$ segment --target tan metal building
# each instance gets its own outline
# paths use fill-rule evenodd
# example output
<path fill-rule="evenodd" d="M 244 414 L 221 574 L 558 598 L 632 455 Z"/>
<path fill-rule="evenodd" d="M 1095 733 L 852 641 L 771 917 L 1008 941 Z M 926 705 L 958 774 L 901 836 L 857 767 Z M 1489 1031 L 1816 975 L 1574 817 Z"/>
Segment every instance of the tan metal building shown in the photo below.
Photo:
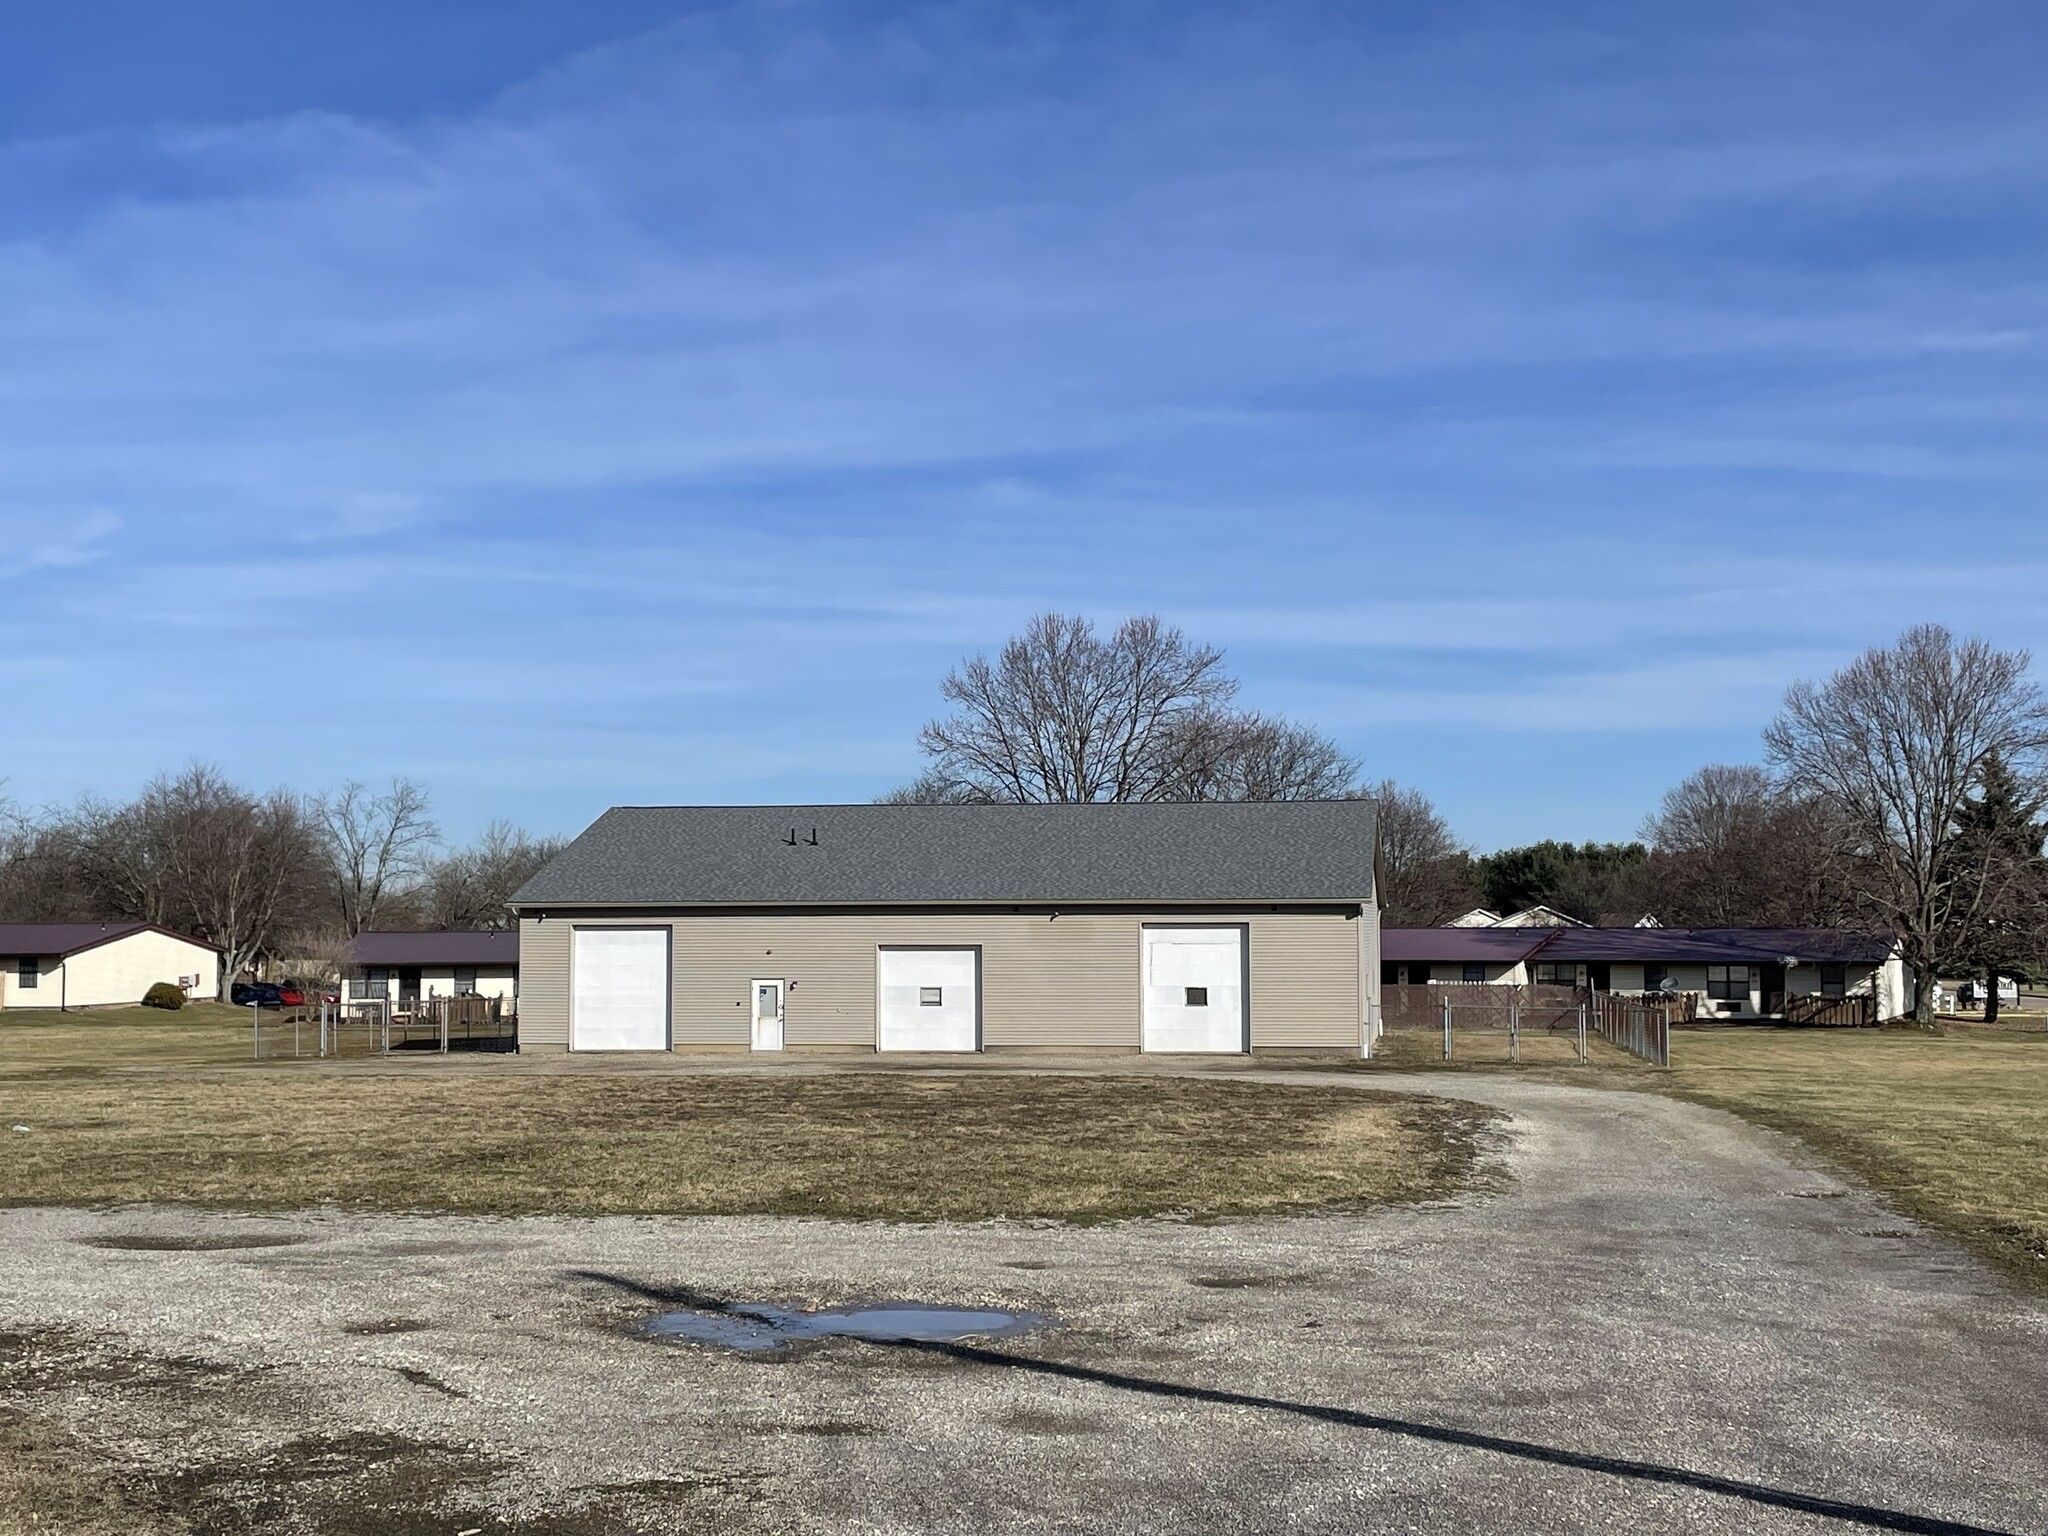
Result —
<path fill-rule="evenodd" d="M 903 806 L 623 807 L 609 811 L 518 893 L 521 1050 L 850 1050 L 963 1052 L 1038 1049 L 1203 1052 L 1296 1049 L 1364 1051 L 1377 1027 L 1380 966 L 1373 810 L 1369 801 L 1227 804 Z"/>

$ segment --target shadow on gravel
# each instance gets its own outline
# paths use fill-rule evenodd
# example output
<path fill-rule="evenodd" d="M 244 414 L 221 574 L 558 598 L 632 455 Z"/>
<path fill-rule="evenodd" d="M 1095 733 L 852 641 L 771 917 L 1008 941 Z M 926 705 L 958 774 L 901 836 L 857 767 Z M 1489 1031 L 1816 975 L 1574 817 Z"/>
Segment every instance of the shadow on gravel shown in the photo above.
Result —
<path fill-rule="evenodd" d="M 261 1234 L 169 1235 L 135 1233 L 83 1237 L 77 1240 L 83 1246 L 107 1250 L 145 1252 L 219 1252 L 295 1246 L 311 1242 L 312 1238 L 296 1235 Z"/>
<path fill-rule="evenodd" d="M 1920 1536 L 2015 1536 L 1995 1528 L 1828 1498 L 1656 1463 L 1577 1451 L 1517 1439 L 1328 1406 L 1162 1381 L 1074 1364 L 1032 1358 L 974 1345 L 904 1340 L 877 1345 L 1179 1401 L 1258 1409 L 1434 1443 L 1487 1451 L 1524 1460 L 1644 1482 L 1689 1488 L 1765 1506 Z M 650 1301 L 712 1313 L 729 1313 L 732 1303 L 684 1288 L 653 1285 L 600 1271 L 572 1270 L 572 1278 L 599 1283 Z"/>

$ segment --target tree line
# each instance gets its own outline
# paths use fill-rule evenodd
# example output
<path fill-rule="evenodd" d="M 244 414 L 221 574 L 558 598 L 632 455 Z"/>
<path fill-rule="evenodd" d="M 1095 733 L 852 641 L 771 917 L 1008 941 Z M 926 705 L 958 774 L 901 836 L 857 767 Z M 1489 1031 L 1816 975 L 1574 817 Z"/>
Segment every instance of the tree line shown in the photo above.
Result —
<path fill-rule="evenodd" d="M 1085 617 L 1046 613 L 998 651 L 961 662 L 939 685 L 948 710 L 920 731 L 923 772 L 882 799 L 890 804 L 1372 799 L 1378 812 L 1386 922 L 1433 926 L 1480 906 L 1504 914 L 1542 904 L 1585 922 L 1628 924 L 1647 914 L 1670 926 L 1848 926 L 1893 932 L 1918 980 L 1924 1018 L 1937 973 L 1972 975 L 1995 978 L 2048 972 L 2048 701 L 2030 676 L 2030 656 L 1923 625 L 1822 680 L 1795 682 L 1763 736 L 1760 763 L 1705 765 L 1668 791 L 1631 843 L 1542 842 L 1479 855 L 1419 788 L 1365 778 L 1360 762 L 1314 726 L 1241 706 L 1222 652 L 1149 615 L 1126 620 L 1105 636 Z M 223 947 L 232 972 L 270 956 L 338 954 L 367 928 L 490 928 L 506 924 L 508 897 L 563 846 L 499 821 L 466 847 L 443 843 L 424 790 L 407 779 L 316 794 L 245 790 L 208 765 L 153 779 L 132 802 L 88 798 L 35 815 L 0 818 L 0 920 L 139 919 L 198 934 Z"/>
<path fill-rule="evenodd" d="M 212 765 L 198 764 L 151 780 L 132 801 L 90 796 L 34 814 L 10 812 L 0 819 L 0 921 L 140 920 L 200 936 L 221 947 L 229 977 L 281 956 L 336 970 L 355 934 L 370 929 L 495 929 L 510 923 L 506 904 L 513 892 L 562 848 L 562 839 L 531 835 L 507 822 L 494 822 L 468 844 L 452 846 L 442 840 L 425 789 L 402 777 L 377 790 L 354 780 L 328 792 L 255 791 L 233 783 Z"/>
<path fill-rule="evenodd" d="M 1922 1019 L 1931 1019 L 1932 981 L 1942 972 L 1987 977 L 1995 1016 L 1998 977 L 2048 972 L 2048 701 L 2030 675 L 2031 657 L 1928 625 L 1911 629 L 1892 647 L 1872 649 L 1826 680 L 1794 682 L 1763 736 L 1760 763 L 1705 765 L 1668 791 L 1631 843 L 1542 842 L 1480 855 L 1459 837 L 1423 791 L 1388 780 L 1366 782 L 1358 761 L 1313 727 L 1240 707 L 1222 653 L 1149 616 L 1129 619 L 1105 637 L 1084 617 L 1044 614 L 993 656 L 968 659 L 940 683 L 949 711 L 922 728 L 923 773 L 883 799 L 898 803 L 1372 798 L 1379 814 L 1385 920 L 1394 925 L 1434 926 L 1480 906 L 1504 914 L 1543 904 L 1585 922 L 1626 925 L 1648 915 L 1669 926 L 1840 926 L 1892 931 L 1917 979 Z"/>

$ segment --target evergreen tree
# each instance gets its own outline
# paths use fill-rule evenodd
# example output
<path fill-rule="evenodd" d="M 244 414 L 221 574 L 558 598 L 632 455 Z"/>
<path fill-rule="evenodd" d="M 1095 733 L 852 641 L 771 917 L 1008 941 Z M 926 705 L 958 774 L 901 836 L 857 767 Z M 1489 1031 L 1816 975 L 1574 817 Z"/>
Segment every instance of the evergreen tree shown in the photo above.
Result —
<path fill-rule="evenodd" d="M 1998 1019 L 1998 983 L 2002 977 L 2022 978 L 2048 963 L 2048 860 L 2042 856 L 2048 825 L 2036 819 L 2048 795 L 2023 783 L 2000 754 L 1987 758 L 1974 793 L 1956 813 L 1951 862 L 1957 890 L 1954 954 L 1969 974 L 1987 979 L 1986 1022 Z"/>

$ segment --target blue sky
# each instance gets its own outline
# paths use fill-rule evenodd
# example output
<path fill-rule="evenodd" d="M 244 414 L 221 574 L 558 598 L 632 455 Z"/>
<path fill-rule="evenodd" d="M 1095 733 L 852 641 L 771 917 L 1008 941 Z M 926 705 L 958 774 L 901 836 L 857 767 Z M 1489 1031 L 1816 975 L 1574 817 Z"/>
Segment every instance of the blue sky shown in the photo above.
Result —
<path fill-rule="evenodd" d="M 497 816 L 573 831 L 611 802 L 865 799 L 908 777 L 944 669 L 1044 609 L 1160 614 L 1227 648 L 1249 703 L 1315 721 L 1382 774 L 1425 787 L 1475 843 L 1629 835 L 1663 788 L 1703 761 L 1749 758 L 1783 688 L 1925 619 L 2047 652 L 2048 94 L 2038 89 L 2048 13 L 2034 3 L 1005 5 L 224 3 L 10 6 L 0 30 L 0 673 L 0 776 L 24 803 L 130 791 L 152 771 L 203 756 L 253 785 L 415 775 L 455 835 Z"/>

